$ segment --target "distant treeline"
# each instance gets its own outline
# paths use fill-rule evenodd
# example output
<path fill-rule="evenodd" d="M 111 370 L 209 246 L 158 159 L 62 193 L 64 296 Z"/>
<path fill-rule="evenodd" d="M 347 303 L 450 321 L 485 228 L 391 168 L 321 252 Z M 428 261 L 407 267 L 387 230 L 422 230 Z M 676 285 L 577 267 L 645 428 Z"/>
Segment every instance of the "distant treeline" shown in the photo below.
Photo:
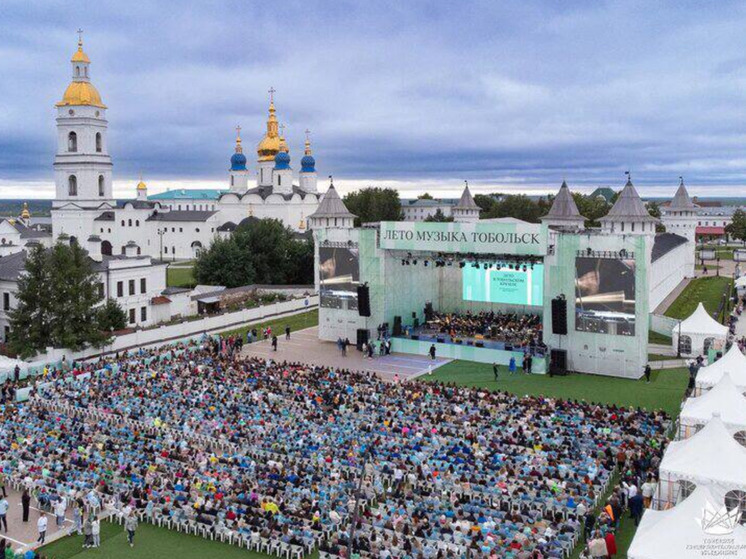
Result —
<path fill-rule="evenodd" d="M 22 211 L 24 202 L 27 202 L 29 210 L 32 216 L 42 217 L 51 215 L 52 204 L 52 200 L 27 200 L 27 201 L 15 199 L 0 199 L 0 217 L 16 217 L 20 215 Z"/>

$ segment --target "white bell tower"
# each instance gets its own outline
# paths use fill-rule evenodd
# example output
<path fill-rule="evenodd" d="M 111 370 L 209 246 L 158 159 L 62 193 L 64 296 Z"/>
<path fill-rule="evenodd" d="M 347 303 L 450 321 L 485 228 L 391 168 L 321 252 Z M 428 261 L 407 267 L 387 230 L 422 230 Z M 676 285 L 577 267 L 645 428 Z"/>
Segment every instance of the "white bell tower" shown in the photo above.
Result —
<path fill-rule="evenodd" d="M 106 109 L 97 90 L 90 81 L 90 61 L 82 48 L 82 38 L 80 36 L 77 49 L 72 58 L 72 81 L 67 88 L 61 101 L 57 103 L 57 151 L 54 162 L 56 193 L 53 207 L 58 208 L 72 204 L 78 208 L 91 209 L 115 205 L 112 189 L 112 162 L 108 153 Z"/>

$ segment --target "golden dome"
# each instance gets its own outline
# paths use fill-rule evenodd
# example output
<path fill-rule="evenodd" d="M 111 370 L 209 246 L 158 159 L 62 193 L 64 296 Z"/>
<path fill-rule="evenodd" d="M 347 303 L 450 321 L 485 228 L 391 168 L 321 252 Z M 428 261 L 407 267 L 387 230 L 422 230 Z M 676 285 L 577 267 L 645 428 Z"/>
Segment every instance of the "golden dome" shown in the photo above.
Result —
<path fill-rule="evenodd" d="M 272 161 L 280 150 L 281 146 L 281 141 L 278 132 L 278 122 L 275 113 L 274 103 L 271 100 L 269 108 L 269 116 L 267 122 L 267 132 L 257 147 L 257 153 L 259 157 L 259 161 Z"/>
<path fill-rule="evenodd" d="M 90 60 L 87 55 L 83 52 L 82 47 L 82 43 L 83 42 L 79 41 L 77 50 L 70 61 L 75 62 L 90 63 Z"/>
<path fill-rule="evenodd" d="M 141 179 L 139 183 L 137 185 L 137 190 L 145 190 L 147 189 L 147 185 Z"/>
<path fill-rule="evenodd" d="M 93 106 L 102 108 L 106 108 L 102 101 L 99 93 L 95 87 L 89 82 L 75 81 L 69 85 L 64 94 L 62 101 L 58 102 L 55 106 Z"/>
<path fill-rule="evenodd" d="M 26 219 L 26 220 L 31 218 L 31 216 L 30 211 L 29 211 L 27 202 L 24 202 L 23 207 L 23 209 L 21 213 L 21 218 Z"/>
<path fill-rule="evenodd" d="M 280 148 L 279 146 L 280 151 L 287 153 L 289 153 L 289 148 L 287 144 L 284 136 L 280 136 L 280 143 L 279 141 Z"/>

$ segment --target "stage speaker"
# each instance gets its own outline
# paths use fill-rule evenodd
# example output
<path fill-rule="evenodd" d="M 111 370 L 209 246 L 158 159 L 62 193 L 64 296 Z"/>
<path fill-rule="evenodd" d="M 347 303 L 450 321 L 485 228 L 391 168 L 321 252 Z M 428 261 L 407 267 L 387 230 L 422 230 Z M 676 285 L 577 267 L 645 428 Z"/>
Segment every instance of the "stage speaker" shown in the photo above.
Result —
<path fill-rule="evenodd" d="M 568 334 L 567 325 L 567 300 L 560 298 L 556 298 L 551 300 L 552 322 L 552 330 L 553 334 L 564 335 Z"/>
<path fill-rule="evenodd" d="M 369 338 L 369 331 L 366 329 L 357 329 L 357 342 L 356 346 L 358 351 L 362 351 L 363 344 L 367 343 Z"/>
<path fill-rule="evenodd" d="M 413 334 L 412 336 L 411 334 L 411 339 L 414 340 L 419 340 L 419 335 L 415 334 Z"/>
<path fill-rule="evenodd" d="M 402 317 L 400 316 L 394 316 L 393 336 L 401 336 L 402 334 Z"/>
<path fill-rule="evenodd" d="M 414 328 L 418 328 L 420 324 L 418 318 L 414 318 L 413 326 Z"/>
<path fill-rule="evenodd" d="M 550 376 L 558 375 L 559 376 L 563 376 L 567 374 L 567 351 L 560 349 L 552 349 L 550 355 Z"/>
<path fill-rule="evenodd" d="M 417 318 L 417 314 L 416 312 L 412 312 L 412 319 L 416 319 Z"/>
<path fill-rule="evenodd" d="M 367 317 L 371 316 L 370 308 L 369 289 L 368 285 L 358 285 L 357 289 L 358 303 L 358 308 L 359 316 Z"/>
<path fill-rule="evenodd" d="M 480 347 L 480 348 L 484 347 L 484 342 L 482 341 L 477 341 L 474 343 L 475 347 Z"/>
<path fill-rule="evenodd" d="M 439 337 L 436 338 L 437 343 L 445 343 L 445 338 Z"/>

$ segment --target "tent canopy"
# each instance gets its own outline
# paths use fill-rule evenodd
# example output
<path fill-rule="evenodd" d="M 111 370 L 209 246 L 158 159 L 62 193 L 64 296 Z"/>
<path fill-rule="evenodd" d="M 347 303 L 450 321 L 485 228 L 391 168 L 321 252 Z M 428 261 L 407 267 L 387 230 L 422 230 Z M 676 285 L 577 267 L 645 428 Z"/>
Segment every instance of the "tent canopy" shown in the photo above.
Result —
<path fill-rule="evenodd" d="M 735 281 L 735 287 L 746 287 L 746 275 L 744 275 L 740 277 Z"/>
<path fill-rule="evenodd" d="M 643 518 L 627 553 L 628 559 L 700 559 L 704 556 L 702 546 L 717 549 L 718 544 L 729 546 L 746 546 L 746 527 L 737 524 L 732 532 L 720 535 L 713 534 L 711 529 L 705 532 L 703 526 L 703 519 L 706 510 L 710 518 L 713 511 L 720 511 L 724 504 L 723 496 L 707 487 L 699 486 L 691 495 L 672 509 L 661 511 L 649 509 L 645 511 Z"/>
<path fill-rule="evenodd" d="M 717 322 L 706 310 L 701 301 L 694 312 L 687 318 L 681 322 L 681 334 L 694 334 L 708 336 L 726 337 L 729 331 L 728 327 Z M 674 329 L 678 332 L 679 328 Z"/>
<path fill-rule="evenodd" d="M 746 398 L 733 381 L 730 374 L 725 372 L 719 382 L 709 391 L 698 397 L 687 399 L 681 412 L 680 417 L 682 424 L 703 424 L 709 422 L 717 413 L 725 425 L 739 429 L 746 429 Z"/>
<path fill-rule="evenodd" d="M 740 445 L 729 432 L 717 412 L 708 423 L 698 433 L 687 439 L 670 443 L 660 464 L 660 476 L 662 480 L 668 474 L 671 478 L 687 480 L 696 483 L 718 483 L 733 489 L 746 489 L 746 448 Z"/>
<path fill-rule="evenodd" d="M 734 343 L 726 354 L 720 359 L 714 363 L 699 370 L 696 380 L 697 386 L 707 388 L 715 386 L 721 379 L 725 372 L 729 373 L 732 381 L 739 389 L 746 389 L 746 358 L 735 343 Z"/>

